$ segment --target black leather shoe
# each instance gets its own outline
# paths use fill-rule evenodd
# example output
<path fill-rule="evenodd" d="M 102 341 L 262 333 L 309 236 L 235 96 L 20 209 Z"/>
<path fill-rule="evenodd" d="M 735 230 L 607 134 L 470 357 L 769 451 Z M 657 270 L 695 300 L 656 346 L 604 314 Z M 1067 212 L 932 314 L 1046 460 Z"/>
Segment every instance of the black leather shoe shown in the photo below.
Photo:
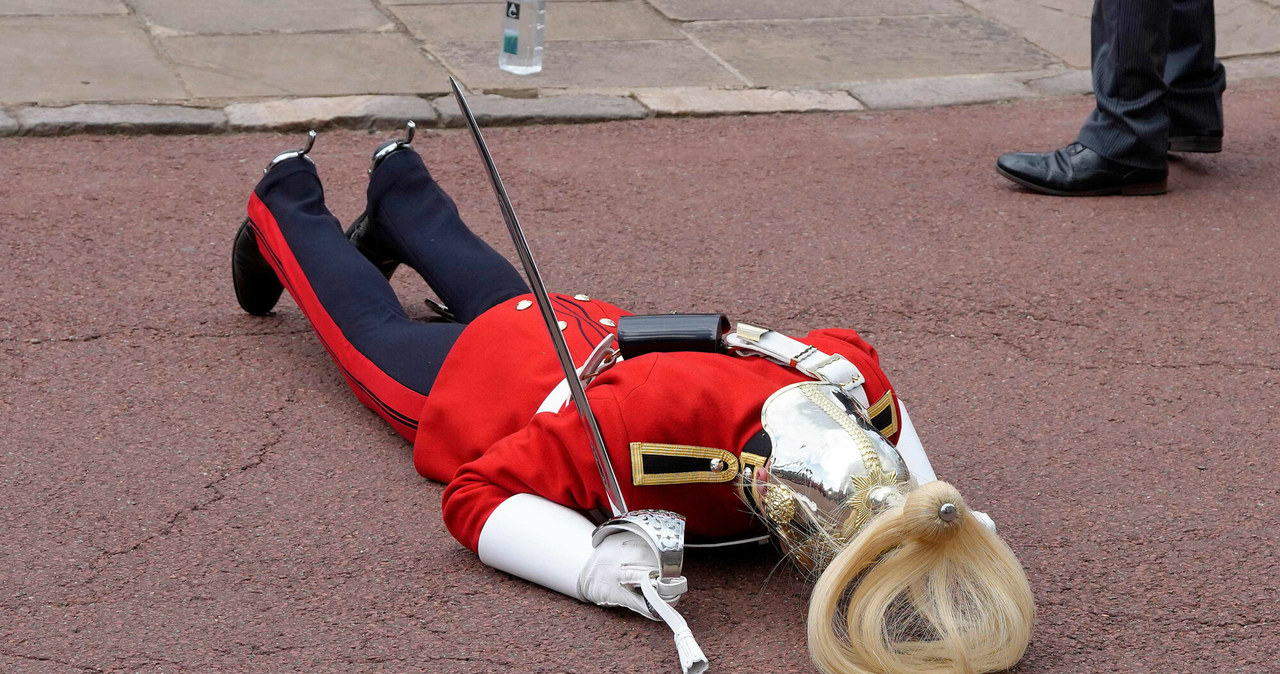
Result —
<path fill-rule="evenodd" d="M 1169 152 L 1218 153 L 1222 151 L 1223 133 L 1215 132 L 1171 135 L 1169 139 Z"/>
<path fill-rule="evenodd" d="M 366 210 L 346 229 L 346 236 L 351 241 L 364 257 L 374 264 L 386 279 L 390 279 L 400 263 L 386 249 L 378 240 L 375 231 L 376 226 Z"/>
<path fill-rule="evenodd" d="M 997 169 L 1000 174 L 1029 189 L 1046 194 L 1062 196 L 1141 195 L 1161 194 L 1167 191 L 1167 169 L 1145 169 L 1128 166 L 1111 160 L 1079 143 L 1072 143 L 1051 153 L 1011 153 L 1001 156 L 997 162 Z"/>
<path fill-rule="evenodd" d="M 258 246 L 250 220 L 246 217 L 236 234 L 233 246 L 232 263 L 232 278 L 237 301 L 244 311 L 250 314 L 262 316 L 270 313 L 278 301 L 284 289 L 275 272 L 263 256 Z"/>

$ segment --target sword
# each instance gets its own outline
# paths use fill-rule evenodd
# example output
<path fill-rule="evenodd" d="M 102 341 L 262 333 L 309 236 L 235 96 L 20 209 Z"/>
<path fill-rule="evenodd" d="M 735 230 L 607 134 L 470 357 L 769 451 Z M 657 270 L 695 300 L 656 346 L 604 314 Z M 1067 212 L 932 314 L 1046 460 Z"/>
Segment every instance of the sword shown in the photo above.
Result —
<path fill-rule="evenodd" d="M 656 614 L 673 630 L 682 670 L 686 674 L 704 674 L 708 668 L 708 662 L 683 618 L 667 604 L 667 597 L 681 595 L 687 587 L 684 577 L 679 575 L 683 559 L 684 517 L 664 511 L 644 511 L 629 513 L 607 453 L 606 446 L 561 332 L 548 295 L 506 191 L 474 117 L 456 80 L 450 76 L 451 87 L 489 176 L 509 231 L 556 351 L 580 419 L 583 423 L 614 518 L 597 529 L 593 536 L 593 546 L 615 529 L 645 528 L 649 521 L 661 521 L 666 529 L 661 537 L 649 531 L 639 533 L 654 549 L 660 564 L 659 573 L 639 583 L 639 589 Z"/>
<path fill-rule="evenodd" d="M 583 386 L 575 368 L 565 340 L 559 329 L 557 319 L 523 231 L 513 210 L 510 200 L 476 121 L 456 80 L 450 76 L 451 87 L 490 178 L 506 225 L 531 286 L 533 294 L 548 330 L 579 416 L 586 430 L 588 438 L 613 516 L 620 516 L 629 512 L 614 472 L 596 419 L 589 406 Z"/>

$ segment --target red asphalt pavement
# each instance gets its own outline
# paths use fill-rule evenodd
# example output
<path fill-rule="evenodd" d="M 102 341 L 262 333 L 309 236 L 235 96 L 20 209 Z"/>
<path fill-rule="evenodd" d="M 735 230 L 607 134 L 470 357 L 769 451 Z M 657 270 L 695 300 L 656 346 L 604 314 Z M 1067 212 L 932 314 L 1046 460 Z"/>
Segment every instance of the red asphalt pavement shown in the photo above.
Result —
<path fill-rule="evenodd" d="M 591 125 L 492 129 L 487 135 L 551 288 L 600 296 L 638 311 L 718 311 L 795 333 L 822 326 L 854 326 L 881 349 L 884 366 L 910 407 L 939 475 L 958 484 L 972 505 L 991 513 L 1028 570 L 1040 612 L 1033 643 L 1018 672 L 1280 672 L 1277 448 L 1280 444 L 1280 80 L 1235 86 L 1228 94 L 1226 152 L 1177 158 L 1165 197 L 1066 199 L 1029 194 L 996 175 L 992 164 L 1001 151 L 1053 148 L 1071 139 L 1091 104 L 1089 98 L 889 113 L 652 120 Z M 236 307 L 228 277 L 231 238 L 262 165 L 303 138 L 296 135 L 0 138 L 0 346 L 0 672 L 488 672 L 677 672 L 674 648 L 666 628 L 626 613 L 585 606 L 487 568 L 450 538 L 440 521 L 440 488 L 414 474 L 409 447 L 352 397 L 290 299 L 270 318 L 253 318 Z M 809 672 L 803 633 L 807 585 L 765 546 L 691 556 L 685 569 L 693 588 L 682 607 L 717 672 Z M 512 251 L 470 138 L 453 131 L 424 133 L 415 144 L 472 225 L 504 252 Z M 362 209 L 368 155 L 383 137 L 354 132 L 322 133 L 314 151 L 334 212 L 347 221 Z M 401 273 L 395 285 L 421 316 L 424 284 Z"/>

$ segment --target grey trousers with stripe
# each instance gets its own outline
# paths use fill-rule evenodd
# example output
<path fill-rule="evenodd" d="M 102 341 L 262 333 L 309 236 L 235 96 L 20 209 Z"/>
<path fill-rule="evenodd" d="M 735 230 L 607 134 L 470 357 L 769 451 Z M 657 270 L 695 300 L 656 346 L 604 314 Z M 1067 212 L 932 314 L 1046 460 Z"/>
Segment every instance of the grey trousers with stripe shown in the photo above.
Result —
<path fill-rule="evenodd" d="M 1158 168 L 1166 166 L 1168 137 L 1185 135 L 1220 134 L 1223 128 L 1222 95 L 1226 85 L 1225 69 L 1215 56 L 1215 27 L 1212 0 L 1095 0 L 1092 18 L 1092 74 L 1097 106 L 1080 131 L 1078 142 L 1112 160 L 1135 167 Z"/>

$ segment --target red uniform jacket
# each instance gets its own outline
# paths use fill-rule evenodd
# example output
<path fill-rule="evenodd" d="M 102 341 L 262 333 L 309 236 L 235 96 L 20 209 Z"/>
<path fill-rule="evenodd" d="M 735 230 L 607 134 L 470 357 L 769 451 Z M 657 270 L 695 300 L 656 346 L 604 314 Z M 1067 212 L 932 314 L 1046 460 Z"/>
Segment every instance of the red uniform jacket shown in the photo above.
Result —
<path fill-rule="evenodd" d="M 468 325 L 447 357 L 423 409 L 414 446 L 415 467 L 423 476 L 448 484 L 444 496 L 444 520 L 452 535 L 475 552 L 481 529 L 494 508 L 514 494 L 531 493 L 579 511 L 607 510 L 607 501 L 584 429 L 572 404 L 557 412 L 534 413 L 563 376 L 537 305 L 527 306 L 528 295 L 496 306 Z M 745 443 L 761 430 L 760 410 L 767 397 L 780 388 L 808 377 L 762 358 L 686 352 L 651 353 L 618 363 L 593 380 L 586 389 L 629 508 L 663 508 L 686 516 L 689 537 L 725 537 L 757 530 L 758 524 L 738 496 L 736 480 Z M 866 378 L 865 389 L 878 427 L 896 442 L 898 405 L 873 348 L 851 330 L 817 330 L 801 340 L 831 354 L 840 353 L 854 363 Z M 580 364 L 625 312 L 606 302 L 553 294 L 553 303 L 575 363 Z"/>

